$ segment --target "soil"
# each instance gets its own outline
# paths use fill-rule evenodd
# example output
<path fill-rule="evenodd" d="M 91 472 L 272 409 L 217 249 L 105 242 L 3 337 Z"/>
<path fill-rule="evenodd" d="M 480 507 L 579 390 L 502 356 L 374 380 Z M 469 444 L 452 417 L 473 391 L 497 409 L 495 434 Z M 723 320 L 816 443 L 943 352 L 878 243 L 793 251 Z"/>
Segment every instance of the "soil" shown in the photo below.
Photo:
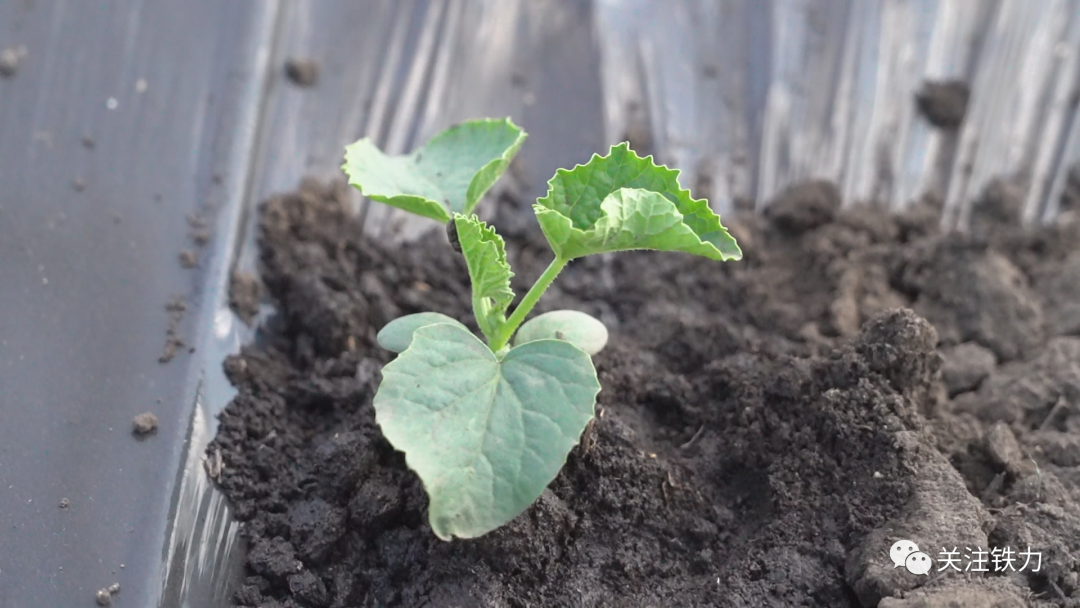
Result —
<path fill-rule="evenodd" d="M 182 268 L 189 269 L 195 268 L 197 265 L 197 253 L 191 250 L 183 250 L 177 255 Z"/>
<path fill-rule="evenodd" d="M 926 119 L 935 126 L 944 129 L 957 129 L 962 122 L 966 113 L 970 92 L 968 85 L 964 81 L 954 80 L 944 81 L 926 81 L 916 96 L 916 103 Z"/>
<path fill-rule="evenodd" d="M 166 303 L 165 308 L 169 316 L 164 347 L 158 361 L 163 364 L 170 362 L 180 351 L 187 347 L 186 341 L 179 333 L 179 327 L 186 313 L 187 306 L 182 296 L 176 296 Z"/>
<path fill-rule="evenodd" d="M 320 67 L 318 62 L 312 59 L 306 58 L 288 58 L 285 63 L 285 72 L 289 79 L 295 84 L 302 87 L 308 87 L 313 86 L 317 83 L 320 71 Z"/>
<path fill-rule="evenodd" d="M 20 49 L 12 48 L 0 49 L 0 77 L 11 78 L 17 73 L 19 65 L 26 51 L 20 52 Z"/>
<path fill-rule="evenodd" d="M 259 307 L 262 296 L 262 287 L 257 276 L 241 271 L 235 271 L 231 274 L 229 295 L 230 307 L 245 324 L 251 325 L 259 311 Z"/>
<path fill-rule="evenodd" d="M 132 423 L 133 427 L 133 433 L 137 435 L 145 435 L 153 433 L 157 430 L 159 421 L 156 415 L 151 412 L 145 412 L 135 416 Z"/>
<path fill-rule="evenodd" d="M 717 606 L 1080 606 L 1080 364 L 1080 312 L 1069 294 L 1080 293 L 1079 224 L 1065 220 L 1052 229 L 1024 232 L 1005 219 L 1020 203 L 995 191 L 983 201 L 970 235 L 938 234 L 939 210 L 929 201 L 898 217 L 868 206 L 844 212 L 835 186 L 818 181 L 789 188 L 765 215 L 725 217 L 746 253 L 743 262 L 723 264 L 683 255 L 641 252 L 586 258 L 566 269 L 538 307 L 582 309 L 606 322 L 612 339 L 595 360 L 602 385 L 596 419 L 560 474 L 531 508 L 506 526 L 479 539 L 439 542 L 426 524 L 426 497 L 418 481 L 378 432 L 371 401 L 389 354 L 375 346 L 375 332 L 398 315 L 434 309 L 472 325 L 466 269 L 440 229 L 405 247 L 364 241 L 342 185 L 308 182 L 299 190 L 263 204 L 258 232 L 264 284 L 278 308 L 255 344 L 224 362 L 239 395 L 222 413 L 219 434 L 207 450 L 249 545 L 247 578 L 233 599 L 242 606 L 336 607 Z M 936 560 L 946 548 L 1041 550 L 1041 571 L 966 573 L 934 569 L 924 577 L 893 566 L 889 547 L 900 539 L 912 541 Z M 522 222 L 504 232 L 519 294 L 542 272 L 550 256 L 534 225 Z"/>

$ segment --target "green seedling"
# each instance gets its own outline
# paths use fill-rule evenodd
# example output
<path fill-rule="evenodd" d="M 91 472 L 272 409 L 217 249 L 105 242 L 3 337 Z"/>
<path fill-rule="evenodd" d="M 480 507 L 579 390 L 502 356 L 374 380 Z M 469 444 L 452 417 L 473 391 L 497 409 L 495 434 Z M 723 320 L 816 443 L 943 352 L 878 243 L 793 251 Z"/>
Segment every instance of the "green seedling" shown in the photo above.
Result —
<path fill-rule="evenodd" d="M 435 311 L 413 314 L 392 321 L 377 334 L 379 345 L 399 355 L 383 369 L 383 378 L 374 400 L 377 422 L 391 445 L 405 453 L 407 465 L 418 474 L 429 497 L 429 523 L 440 539 L 478 537 L 510 521 L 532 504 L 559 472 L 593 415 L 600 386 L 591 358 L 605 346 L 609 333 L 599 320 L 578 311 L 554 311 L 525 320 L 543 294 L 570 261 L 593 254 L 641 249 L 684 252 L 720 261 L 741 259 L 741 250 L 705 200 L 696 200 L 677 183 L 678 172 L 636 155 L 625 142 L 571 170 L 559 169 L 549 183 L 548 194 L 534 203 L 535 214 L 555 256 L 549 266 L 513 310 L 512 272 L 501 236 L 471 213 L 485 191 L 495 183 L 523 142 L 526 134 L 507 119 L 465 122 L 442 133 L 410 156 L 388 157 L 367 139 L 348 146 L 344 168 L 353 184 L 370 198 L 446 223 L 465 261 L 471 282 L 473 312 L 484 341 L 458 321 Z"/>

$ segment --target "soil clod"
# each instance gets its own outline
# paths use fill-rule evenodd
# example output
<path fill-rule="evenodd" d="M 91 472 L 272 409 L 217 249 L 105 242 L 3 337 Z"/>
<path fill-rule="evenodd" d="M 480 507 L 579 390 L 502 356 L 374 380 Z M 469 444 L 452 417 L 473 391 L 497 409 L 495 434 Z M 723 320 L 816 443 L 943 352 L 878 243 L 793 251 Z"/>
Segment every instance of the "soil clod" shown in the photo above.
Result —
<path fill-rule="evenodd" d="M 132 422 L 133 426 L 133 433 L 137 435 L 147 435 L 156 432 L 159 422 L 157 416 L 153 413 L 149 412 L 145 412 L 134 417 Z"/>
<path fill-rule="evenodd" d="M 285 66 L 285 70 L 286 74 L 292 82 L 300 86 L 305 87 L 313 86 L 317 83 L 320 71 L 320 67 L 317 61 L 309 58 L 299 58 L 296 57 L 287 59 Z"/>
<path fill-rule="evenodd" d="M 24 48 L 5 48 L 0 51 L 0 77 L 11 78 L 18 72 L 19 65 L 26 53 Z"/>
<path fill-rule="evenodd" d="M 191 269 L 197 266 L 197 254 L 193 251 L 187 250 L 179 252 L 178 257 L 181 267 L 187 269 Z"/>
<path fill-rule="evenodd" d="M 158 361 L 163 364 L 169 362 L 175 357 L 178 352 L 187 347 L 187 343 L 179 334 L 179 327 L 186 312 L 187 307 L 182 297 L 178 296 L 167 302 L 165 307 L 169 317 L 168 324 L 166 330 L 166 339 L 162 353 L 159 357 Z"/>
<path fill-rule="evenodd" d="M 945 81 L 926 81 L 916 96 L 916 102 L 921 112 L 928 121 L 935 126 L 944 129 L 956 129 L 961 125 L 966 113 L 970 94 L 968 85 L 964 81 L 954 80 Z"/>
<path fill-rule="evenodd" d="M 258 313 L 262 295 L 262 287 L 258 277 L 250 273 L 239 271 L 234 271 L 231 276 L 230 287 L 230 306 L 246 325 L 250 325 Z"/>

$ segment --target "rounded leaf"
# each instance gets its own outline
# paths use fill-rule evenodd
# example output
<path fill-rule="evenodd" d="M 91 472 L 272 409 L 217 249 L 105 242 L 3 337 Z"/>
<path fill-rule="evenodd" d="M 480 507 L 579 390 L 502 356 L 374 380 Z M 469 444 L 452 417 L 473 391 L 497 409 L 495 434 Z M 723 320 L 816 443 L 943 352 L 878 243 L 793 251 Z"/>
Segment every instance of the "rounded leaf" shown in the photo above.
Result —
<path fill-rule="evenodd" d="M 527 321 L 519 328 L 515 337 L 515 346 L 543 339 L 561 339 L 567 341 L 593 356 L 604 348 L 608 339 L 608 332 L 604 324 L 597 319 L 583 312 L 571 310 L 560 310 L 541 314 Z"/>
<path fill-rule="evenodd" d="M 508 118 L 470 120 L 451 127 L 436 135 L 420 149 L 408 155 L 394 156 L 385 154 L 367 137 L 347 146 L 343 169 L 349 177 L 349 182 L 369 198 L 444 223 L 450 221 L 454 212 L 469 214 L 482 197 L 504 172 L 526 138 L 525 132 Z"/>
<path fill-rule="evenodd" d="M 442 323 L 447 323 L 467 330 L 466 326 L 455 319 L 443 314 L 435 312 L 422 312 L 397 318 L 386 325 L 376 334 L 377 341 L 381 347 L 396 353 L 400 353 L 406 350 L 412 342 L 414 332 L 422 327 Z"/>
<path fill-rule="evenodd" d="M 506 523 L 525 510 L 556 476 L 592 415 L 600 386 L 589 355 L 565 341 L 543 339 L 513 348 L 500 361 L 488 347 L 468 331 L 451 324 L 435 324 L 416 330 L 411 346 L 383 369 L 383 380 L 374 399 L 376 419 L 385 437 L 395 448 L 404 452 L 407 464 L 420 478 L 429 497 L 429 522 L 435 534 L 441 539 L 478 537 Z"/>

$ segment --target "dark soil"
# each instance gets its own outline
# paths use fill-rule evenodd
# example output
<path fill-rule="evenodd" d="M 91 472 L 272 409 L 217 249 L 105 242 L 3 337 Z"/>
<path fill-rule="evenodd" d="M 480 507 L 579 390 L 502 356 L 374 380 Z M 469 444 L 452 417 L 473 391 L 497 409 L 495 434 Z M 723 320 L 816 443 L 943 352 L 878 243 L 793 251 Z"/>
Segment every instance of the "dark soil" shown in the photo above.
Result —
<path fill-rule="evenodd" d="M 934 126 L 944 129 L 957 129 L 963 121 L 966 112 L 970 94 L 969 86 L 964 82 L 957 80 L 926 81 L 916 96 L 916 103 L 925 118 Z"/>
<path fill-rule="evenodd" d="M 197 255 L 193 250 L 183 250 L 178 255 L 178 257 L 181 267 L 187 269 L 191 269 L 196 267 L 198 262 Z"/>
<path fill-rule="evenodd" d="M 426 525 L 426 497 L 418 481 L 378 432 L 371 403 L 387 353 L 375 346 L 374 333 L 397 315 L 437 310 L 471 324 L 466 270 L 440 229 L 410 246 L 385 246 L 362 240 L 342 188 L 311 183 L 262 205 L 259 239 L 264 283 L 278 308 L 257 343 L 224 363 L 240 393 L 221 415 L 221 428 L 208 453 L 221 461 L 220 480 L 249 543 L 248 577 L 234 599 L 243 606 L 547 607 L 552 606 L 971 606 L 1080 605 L 1080 353 L 1080 310 L 1066 294 L 1080 293 L 1079 229 L 1071 222 L 1040 232 L 1021 232 L 988 211 L 967 236 L 937 234 L 938 211 L 928 203 L 901 217 L 866 208 L 843 212 L 835 186 L 818 182 L 788 189 L 764 217 L 726 218 L 745 252 L 744 262 L 723 264 L 682 255 L 641 252 L 586 258 L 566 269 L 539 308 L 577 308 L 601 318 L 612 332 L 608 348 L 595 358 L 602 384 L 595 423 L 557 478 L 534 505 L 507 526 L 477 540 L 440 542 Z M 942 573 L 919 577 L 891 564 L 888 548 L 899 539 L 911 540 L 936 559 L 942 548 L 1030 547 L 1043 553 L 1040 573 Z M 518 294 L 539 275 L 550 257 L 534 229 L 506 233 Z"/>
<path fill-rule="evenodd" d="M 229 297 L 230 307 L 245 324 L 251 325 L 255 317 L 258 313 L 262 295 L 262 288 L 258 278 L 252 274 L 240 271 L 235 271 L 231 274 Z"/>
<path fill-rule="evenodd" d="M 320 66 L 315 60 L 306 58 L 288 58 L 285 64 L 285 73 L 292 82 L 302 87 L 308 87 L 313 86 L 317 83 L 320 71 Z"/>
<path fill-rule="evenodd" d="M 17 72 L 24 53 L 20 53 L 20 49 L 12 48 L 0 49 L 0 77 L 10 78 L 14 76 Z"/>
<path fill-rule="evenodd" d="M 179 335 L 179 326 L 185 316 L 187 307 L 183 297 L 177 296 L 167 302 L 165 307 L 169 318 L 163 350 L 158 359 L 159 363 L 165 364 L 171 361 L 176 356 L 178 352 L 187 347 L 186 340 Z"/>

